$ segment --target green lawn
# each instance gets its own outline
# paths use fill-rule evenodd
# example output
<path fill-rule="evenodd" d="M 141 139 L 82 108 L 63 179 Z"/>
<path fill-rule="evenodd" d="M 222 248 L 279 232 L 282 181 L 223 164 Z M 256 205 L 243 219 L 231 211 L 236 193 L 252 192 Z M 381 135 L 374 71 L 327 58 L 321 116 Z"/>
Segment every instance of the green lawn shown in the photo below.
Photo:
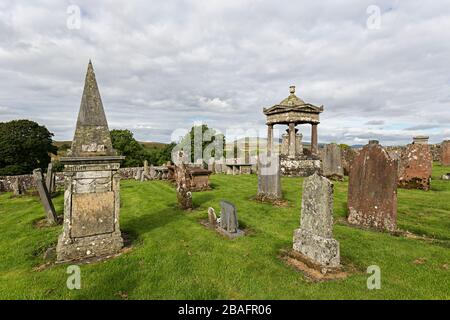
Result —
<path fill-rule="evenodd" d="M 398 228 L 436 240 L 420 240 L 349 227 L 343 220 L 346 214 L 347 182 L 335 182 L 335 238 L 340 242 L 342 262 L 359 270 L 345 280 L 317 283 L 307 281 L 301 273 L 286 265 L 278 257 L 281 250 L 291 248 L 293 230 L 299 227 L 302 178 L 282 178 L 284 196 L 288 201 L 288 207 L 279 208 L 251 201 L 257 190 L 257 176 L 212 175 L 213 191 L 194 193 L 194 203 L 197 207 L 191 214 L 177 210 L 175 189 L 169 183 L 158 181 L 143 182 L 122 181 L 121 229 L 132 238 L 132 250 L 112 260 L 81 266 L 82 290 L 68 290 L 66 286 L 66 265 L 59 265 L 40 271 L 33 270 L 43 263 L 42 254 L 47 248 L 55 245 L 62 226 L 42 229 L 35 228 L 34 223 L 43 217 L 44 213 L 37 197 L 11 198 L 10 194 L 0 194 L 0 299 L 145 299 L 450 299 L 450 181 L 439 181 L 439 176 L 450 170 L 435 164 L 431 191 L 399 190 L 398 217 Z M 198 221 L 207 216 L 207 209 L 210 205 L 218 211 L 221 198 L 236 204 L 240 222 L 252 232 L 247 236 L 231 241 L 200 225 Z M 381 266 L 381 290 L 368 290 L 366 268 L 371 265 Z M 55 200 L 56 209 L 62 214 L 63 198 L 61 194 Z"/>

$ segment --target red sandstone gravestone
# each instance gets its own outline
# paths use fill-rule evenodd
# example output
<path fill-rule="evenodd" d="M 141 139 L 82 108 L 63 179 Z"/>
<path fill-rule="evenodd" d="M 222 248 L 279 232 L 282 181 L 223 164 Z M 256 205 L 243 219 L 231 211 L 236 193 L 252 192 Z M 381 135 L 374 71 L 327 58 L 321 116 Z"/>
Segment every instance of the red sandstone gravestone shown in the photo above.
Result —
<path fill-rule="evenodd" d="M 398 174 L 398 187 L 408 189 L 417 189 L 428 190 L 430 189 L 430 185 L 432 170 L 432 156 L 430 152 L 428 144 L 418 143 L 408 144 L 402 152 L 400 159 Z"/>
<path fill-rule="evenodd" d="M 441 164 L 444 166 L 450 166 L 450 140 L 445 140 L 447 141 L 442 142 L 441 147 Z"/>
<path fill-rule="evenodd" d="M 390 158 L 388 154 L 378 143 L 378 141 L 370 141 L 355 158 L 352 165 L 349 178 L 348 197 L 348 209 L 349 213 L 348 218 L 349 223 L 361 226 L 392 231 L 396 231 L 397 195 L 397 161 Z"/>

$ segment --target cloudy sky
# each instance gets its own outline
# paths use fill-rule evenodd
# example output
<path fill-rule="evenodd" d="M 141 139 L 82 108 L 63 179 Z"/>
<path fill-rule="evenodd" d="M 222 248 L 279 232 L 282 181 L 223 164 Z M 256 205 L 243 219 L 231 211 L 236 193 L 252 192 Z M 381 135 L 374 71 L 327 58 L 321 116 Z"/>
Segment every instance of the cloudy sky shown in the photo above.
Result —
<path fill-rule="evenodd" d="M 92 58 L 110 128 L 130 128 L 139 140 L 167 142 L 193 124 L 203 122 L 223 132 L 244 132 L 249 129 L 265 132 L 265 119 L 261 109 L 278 103 L 288 95 L 290 85 L 297 85 L 297 96 L 308 102 L 325 107 L 319 127 L 319 142 L 366 143 L 368 139 L 378 139 L 385 145 L 409 143 L 413 135 L 426 134 L 434 144 L 450 137 L 450 1 L 378 1 L 374 0 L 320 1 L 262 1 L 258 0 L 196 1 L 20 1 L 1 0 L 0 5 L 0 121 L 28 118 L 47 126 L 57 140 L 70 140 L 73 135 L 88 59 Z M 310 128 L 305 125 L 300 128 L 307 141 L 310 135 Z"/>

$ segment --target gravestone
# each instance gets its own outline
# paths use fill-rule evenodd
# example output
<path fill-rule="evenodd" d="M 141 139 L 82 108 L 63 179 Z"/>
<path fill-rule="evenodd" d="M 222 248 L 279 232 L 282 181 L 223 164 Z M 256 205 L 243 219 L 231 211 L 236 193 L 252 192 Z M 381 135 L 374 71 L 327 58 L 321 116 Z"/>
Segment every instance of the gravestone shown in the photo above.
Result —
<path fill-rule="evenodd" d="M 349 176 L 350 169 L 352 162 L 353 164 L 354 159 L 358 153 L 359 152 L 350 147 L 346 147 L 341 149 L 341 158 L 343 170 L 343 172 L 345 176 Z"/>
<path fill-rule="evenodd" d="M 146 159 L 144 162 L 144 175 L 149 175 L 149 169 L 148 162 Z"/>
<path fill-rule="evenodd" d="M 151 179 L 155 179 L 157 177 L 157 173 L 153 165 L 151 165 L 149 171 L 150 180 Z"/>
<path fill-rule="evenodd" d="M 281 179 L 279 161 L 279 157 L 275 155 L 269 157 L 262 153 L 258 159 L 258 191 L 257 198 L 261 200 L 276 200 L 282 198 L 281 183 Z"/>
<path fill-rule="evenodd" d="M 222 163 L 219 161 L 215 161 L 214 164 L 214 171 L 216 174 L 220 174 L 223 173 L 222 168 Z"/>
<path fill-rule="evenodd" d="M 343 180 L 344 174 L 342 162 L 341 151 L 340 147 L 337 144 L 333 143 L 331 144 L 327 144 L 322 151 L 322 172 L 324 176 L 330 179 L 337 180 Z"/>
<path fill-rule="evenodd" d="M 220 202 L 221 208 L 221 212 L 219 221 L 219 225 L 217 229 L 219 232 L 229 237 L 229 238 L 233 238 L 244 235 L 244 232 L 239 229 L 238 217 L 237 216 L 237 211 L 234 205 L 227 201 L 223 200 Z"/>
<path fill-rule="evenodd" d="M 441 145 L 441 164 L 444 166 L 450 166 L 450 140 L 445 140 Z"/>
<path fill-rule="evenodd" d="M 214 208 L 210 207 L 208 209 L 208 220 L 209 226 L 213 227 L 215 228 L 217 224 L 217 217 Z"/>
<path fill-rule="evenodd" d="M 50 195 L 56 191 L 55 189 L 56 185 L 55 180 L 56 179 L 55 175 L 53 171 L 53 163 L 49 163 L 48 166 L 47 170 L 46 181 L 45 180 L 47 190 Z"/>
<path fill-rule="evenodd" d="M 357 225 L 365 227 L 394 231 L 396 230 L 397 203 L 397 171 L 398 165 L 397 160 L 390 158 L 386 150 L 382 148 L 376 140 L 371 140 L 361 151 L 355 158 L 352 165 L 349 178 L 348 193 L 348 222 Z"/>
<path fill-rule="evenodd" d="M 216 173 L 215 170 L 215 161 L 210 161 L 208 164 L 208 171 L 212 172 L 211 173 L 211 174 L 215 174 Z"/>
<path fill-rule="evenodd" d="M 303 186 L 301 212 L 301 228 L 294 230 L 293 249 L 304 255 L 316 264 L 321 266 L 335 268 L 340 266 L 340 257 L 339 242 L 333 238 L 333 184 L 326 178 L 315 173 L 311 176 L 304 179 Z"/>
<path fill-rule="evenodd" d="M 177 198 L 179 206 L 182 210 L 189 210 L 193 209 L 192 194 L 189 188 L 190 188 L 190 177 L 185 165 L 183 162 L 175 164 L 175 172 L 176 186 Z"/>
<path fill-rule="evenodd" d="M 11 185 L 13 191 L 13 195 L 15 196 L 19 196 L 24 194 L 24 189 L 20 181 L 19 177 L 15 177 Z"/>
<path fill-rule="evenodd" d="M 58 261 L 83 260 L 87 258 L 109 256 L 119 253 L 123 245 L 119 222 L 120 206 L 120 175 L 118 171 L 121 163 L 125 157 L 117 156 L 113 149 L 107 121 L 91 62 L 89 62 L 74 138 L 68 156 L 60 159 L 64 166 L 65 185 L 64 202 L 64 218 L 63 231 L 59 238 L 56 250 Z"/>
<path fill-rule="evenodd" d="M 423 137 L 418 144 L 415 140 L 415 142 L 406 146 L 406 148 L 402 151 L 399 162 L 398 171 L 398 187 L 408 189 L 416 189 L 429 190 L 430 186 L 432 170 L 432 156 L 430 152 L 428 144 L 423 143 Z"/>
<path fill-rule="evenodd" d="M 57 216 L 49 191 L 48 191 L 46 183 L 44 183 L 43 175 L 41 169 L 34 169 L 33 172 L 33 177 L 39 194 L 40 200 L 44 208 L 46 214 L 47 222 L 51 225 L 57 224 Z"/>
<path fill-rule="evenodd" d="M 135 178 L 136 181 L 141 181 L 144 170 L 144 169 L 139 167 L 138 169 L 137 167 Z"/>

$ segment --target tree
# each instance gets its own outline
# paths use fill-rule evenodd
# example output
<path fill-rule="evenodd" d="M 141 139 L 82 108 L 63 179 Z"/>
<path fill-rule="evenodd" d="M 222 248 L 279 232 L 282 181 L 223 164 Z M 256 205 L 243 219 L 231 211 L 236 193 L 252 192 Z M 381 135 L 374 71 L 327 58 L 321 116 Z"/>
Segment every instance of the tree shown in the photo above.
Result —
<path fill-rule="evenodd" d="M 133 167 L 142 166 L 144 161 L 147 160 L 150 164 L 161 165 L 171 160 L 171 152 L 175 145 L 174 143 L 169 144 L 160 149 L 153 149 L 149 150 L 147 149 L 135 139 L 133 133 L 129 130 L 110 130 L 113 148 L 117 150 L 122 155 L 126 157 L 122 167 Z"/>
<path fill-rule="evenodd" d="M 216 149 L 210 147 L 215 144 L 222 150 L 224 157 L 225 155 L 224 147 L 225 145 L 225 136 L 219 133 L 214 129 L 210 129 L 205 123 L 200 126 L 193 126 L 190 131 L 181 141 L 178 146 L 188 145 L 190 144 L 191 161 L 195 162 L 197 160 L 196 157 L 199 156 L 203 157 L 206 148 L 211 148 L 211 157 L 220 157 L 215 153 Z M 196 137 L 198 141 L 201 141 L 201 154 L 195 155 L 196 150 L 195 146 L 196 142 Z M 207 158 L 203 160 L 208 160 Z"/>
<path fill-rule="evenodd" d="M 0 123 L 0 175 L 15 175 L 31 173 L 34 169 L 39 168 L 45 170 L 51 160 L 50 153 L 57 154 L 57 149 L 52 143 L 53 133 L 50 133 L 45 126 L 41 126 L 35 122 L 28 120 L 15 120 L 13 121 Z"/>
<path fill-rule="evenodd" d="M 117 150 L 119 154 L 126 157 L 123 163 L 123 167 L 141 166 L 143 162 L 146 158 L 145 151 L 143 147 L 134 137 L 132 132 L 128 130 L 110 130 L 113 148 Z"/>

